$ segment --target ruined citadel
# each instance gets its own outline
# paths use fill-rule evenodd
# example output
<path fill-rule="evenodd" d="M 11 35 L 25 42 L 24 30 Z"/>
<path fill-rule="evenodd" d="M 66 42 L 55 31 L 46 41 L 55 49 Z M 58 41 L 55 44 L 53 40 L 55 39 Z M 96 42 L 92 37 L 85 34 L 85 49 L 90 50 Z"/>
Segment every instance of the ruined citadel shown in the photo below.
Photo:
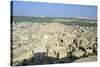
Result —
<path fill-rule="evenodd" d="M 23 22 L 20 24 L 13 24 L 13 30 L 12 32 L 13 36 L 12 40 L 13 38 L 12 44 L 13 42 L 12 49 L 12 60 L 11 60 L 13 65 L 25 65 L 46 64 L 61 63 L 65 63 L 73 61 L 74 63 L 74 60 L 88 57 L 92 57 L 96 59 L 94 60 L 89 60 L 92 61 L 96 61 L 97 51 L 97 27 L 89 26 L 71 25 L 66 25 L 59 23 L 33 23 Z M 89 61 L 88 59 L 87 61 Z"/>

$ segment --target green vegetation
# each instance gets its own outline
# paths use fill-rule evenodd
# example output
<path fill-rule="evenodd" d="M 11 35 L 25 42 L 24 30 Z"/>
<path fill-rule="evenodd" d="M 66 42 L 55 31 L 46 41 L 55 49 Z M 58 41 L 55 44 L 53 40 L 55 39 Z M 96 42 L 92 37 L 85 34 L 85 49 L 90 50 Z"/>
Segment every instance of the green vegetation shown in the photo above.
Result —
<path fill-rule="evenodd" d="M 39 23 L 52 23 L 56 22 L 57 23 L 61 23 L 67 25 L 79 25 L 84 26 L 82 25 L 89 26 L 97 26 L 97 22 L 96 24 L 97 20 L 84 19 L 74 18 L 69 18 L 55 17 L 33 17 L 19 16 L 13 16 L 13 22 L 15 22 L 20 23 L 18 22 L 22 23 L 20 22 L 26 22 Z M 71 20 L 69 21 L 63 21 L 65 20 Z M 59 22 L 58 19 L 61 19 Z M 55 20 L 56 20 L 56 21 L 55 22 Z M 92 24 L 92 22 L 93 22 L 93 23 Z"/>
<path fill-rule="evenodd" d="M 68 22 L 61 21 L 63 22 L 59 22 L 66 25 L 75 25 L 88 26 L 97 26 L 97 23 L 93 23 L 81 21 L 66 21 Z"/>
<path fill-rule="evenodd" d="M 30 17 L 18 16 L 14 16 L 13 19 L 14 22 L 31 22 L 35 23 L 34 22 L 40 23 L 43 22 L 41 23 L 50 21 L 54 18 L 44 17 Z"/>

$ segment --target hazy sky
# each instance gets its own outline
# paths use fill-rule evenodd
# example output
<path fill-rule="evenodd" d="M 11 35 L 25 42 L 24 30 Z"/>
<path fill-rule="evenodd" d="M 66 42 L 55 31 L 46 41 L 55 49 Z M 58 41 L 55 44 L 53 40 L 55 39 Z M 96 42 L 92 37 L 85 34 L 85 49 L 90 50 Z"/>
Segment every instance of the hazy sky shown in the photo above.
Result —
<path fill-rule="evenodd" d="M 49 3 L 35 2 L 20 1 L 13 1 L 13 15 L 16 16 L 43 16 L 58 17 L 79 17 L 92 18 L 96 18 L 97 16 L 97 7 L 95 6 L 83 5 L 79 5 L 65 4 L 59 4 Z"/>

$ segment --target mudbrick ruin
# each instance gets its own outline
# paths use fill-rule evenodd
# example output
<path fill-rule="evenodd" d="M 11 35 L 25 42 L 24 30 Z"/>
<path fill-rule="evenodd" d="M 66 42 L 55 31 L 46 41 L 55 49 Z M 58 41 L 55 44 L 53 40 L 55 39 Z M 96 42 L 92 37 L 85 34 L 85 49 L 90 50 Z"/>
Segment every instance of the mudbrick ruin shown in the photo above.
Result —
<path fill-rule="evenodd" d="M 19 24 L 13 24 L 13 28 L 12 32 L 13 36 L 12 41 L 13 39 L 12 43 L 13 43 L 11 48 L 12 50 L 12 61 L 11 59 L 12 65 L 28 65 L 45 64 L 63 63 L 77 62 L 88 61 L 96 61 L 97 59 L 97 27 L 92 26 L 88 26 L 72 25 L 66 25 L 59 23 L 33 23 L 23 22 Z"/>

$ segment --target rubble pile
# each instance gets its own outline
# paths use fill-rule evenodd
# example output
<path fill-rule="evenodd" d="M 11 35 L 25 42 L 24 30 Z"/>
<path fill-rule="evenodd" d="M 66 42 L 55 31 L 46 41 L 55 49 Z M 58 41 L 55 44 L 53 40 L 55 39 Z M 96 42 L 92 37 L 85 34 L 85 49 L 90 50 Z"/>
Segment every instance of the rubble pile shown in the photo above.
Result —
<path fill-rule="evenodd" d="M 60 23 L 35 23 L 23 22 L 19 24 L 13 24 L 13 44 L 12 48 L 13 54 L 13 61 L 12 59 L 13 65 L 22 65 L 27 64 L 25 65 L 32 64 L 39 64 L 56 63 L 65 62 L 69 62 L 73 59 L 77 59 L 85 57 L 94 56 L 98 55 L 97 54 L 97 32 L 96 27 L 90 26 L 71 25 L 64 25 Z M 26 63 L 21 63 L 21 61 L 25 61 L 29 59 L 31 58 L 31 60 Z"/>

